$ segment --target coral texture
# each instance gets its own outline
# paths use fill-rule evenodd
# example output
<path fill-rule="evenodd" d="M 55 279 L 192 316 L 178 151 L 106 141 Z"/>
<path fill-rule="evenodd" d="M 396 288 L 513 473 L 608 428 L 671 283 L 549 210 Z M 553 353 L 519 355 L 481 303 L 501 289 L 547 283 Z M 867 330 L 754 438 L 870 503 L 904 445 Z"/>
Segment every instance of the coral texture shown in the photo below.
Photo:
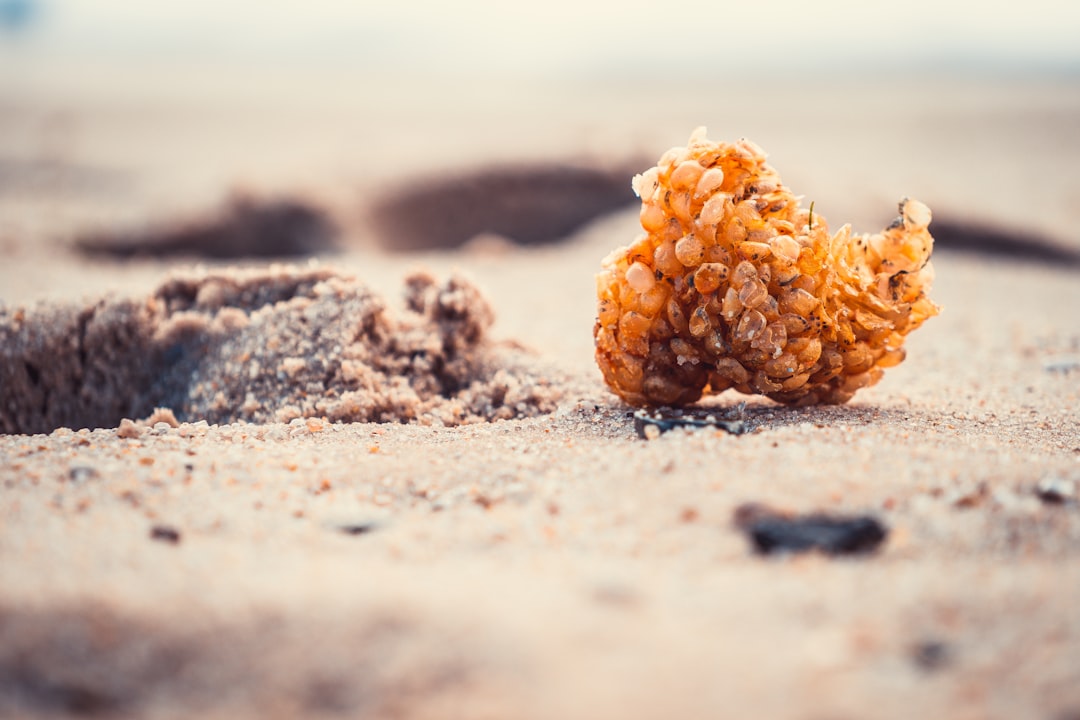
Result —
<path fill-rule="evenodd" d="M 710 142 L 703 127 L 693 132 L 687 147 L 668 150 L 655 167 L 635 177 L 632 184 L 641 201 L 642 235 L 632 244 L 610 253 L 597 277 L 598 317 L 594 330 L 597 362 L 610 389 L 633 405 L 684 405 L 729 388 L 791 404 L 842 403 L 880 379 L 884 369 L 904 360 L 904 337 L 940 310 L 926 297 L 933 277 L 929 208 L 916 200 L 901 200 L 899 217 L 880 233 L 855 235 L 848 224 L 831 234 L 824 217 L 803 206 L 765 161 L 766 155 L 753 141 Z"/>

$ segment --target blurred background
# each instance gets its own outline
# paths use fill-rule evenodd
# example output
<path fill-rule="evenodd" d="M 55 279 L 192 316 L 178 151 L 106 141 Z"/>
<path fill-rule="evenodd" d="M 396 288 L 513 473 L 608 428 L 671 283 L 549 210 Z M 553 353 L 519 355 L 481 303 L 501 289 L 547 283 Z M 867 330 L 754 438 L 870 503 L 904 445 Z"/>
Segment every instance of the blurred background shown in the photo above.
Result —
<path fill-rule="evenodd" d="M 154 4 L 129 0 L 0 0 L 0 264 L 0 302 L 97 288 L 84 271 L 104 255 L 125 259 L 142 246 L 174 247 L 198 257 L 418 250 L 455 247 L 473 236 L 536 243 L 571 234 L 585 222 L 633 201 L 628 178 L 703 124 L 715 139 L 749 136 L 765 148 L 791 188 L 813 200 L 837 228 L 844 220 L 870 230 L 889 220 L 901 195 L 913 195 L 932 205 L 945 233 L 991 232 L 1056 248 L 1080 250 L 1080 182 L 1074 169 L 1080 144 L 1080 4 L 1063 0 L 955 4 L 918 0 L 895 5 L 852 1 L 743 3 L 550 0 L 529 6 L 486 0 L 400 2 L 240 0 Z M 275 227 L 285 227 L 284 240 L 258 248 Z"/>

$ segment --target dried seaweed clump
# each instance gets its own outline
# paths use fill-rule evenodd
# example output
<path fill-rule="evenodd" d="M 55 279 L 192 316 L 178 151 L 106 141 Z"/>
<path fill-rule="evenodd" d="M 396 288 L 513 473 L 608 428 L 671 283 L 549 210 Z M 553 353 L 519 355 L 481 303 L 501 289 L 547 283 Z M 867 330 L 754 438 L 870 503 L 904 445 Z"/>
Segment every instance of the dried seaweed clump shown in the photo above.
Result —
<path fill-rule="evenodd" d="M 633 178 L 633 188 L 642 199 L 641 224 L 646 232 L 628 247 L 619 248 L 606 257 L 597 279 L 599 306 L 595 329 L 596 359 L 610 388 L 633 405 L 683 405 L 730 388 L 791 404 L 842 403 L 881 378 L 883 370 L 904 360 L 904 337 L 940 310 L 926 297 L 933 277 L 929 208 L 916 200 L 902 199 L 899 216 L 887 229 L 872 235 L 853 235 L 848 224 L 831 234 L 824 218 L 801 205 L 766 162 L 763 150 L 747 139 L 734 143 L 710 142 L 702 127 L 693 133 L 687 147 L 668 150 L 655 167 Z"/>

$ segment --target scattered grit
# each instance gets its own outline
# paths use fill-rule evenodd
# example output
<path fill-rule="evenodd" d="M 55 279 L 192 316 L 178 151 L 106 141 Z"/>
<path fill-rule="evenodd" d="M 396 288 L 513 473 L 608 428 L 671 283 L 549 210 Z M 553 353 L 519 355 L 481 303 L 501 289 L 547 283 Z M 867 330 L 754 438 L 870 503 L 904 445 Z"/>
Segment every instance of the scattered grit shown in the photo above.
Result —
<path fill-rule="evenodd" d="M 88 306 L 45 304 L 19 309 L 0 308 L 0 431 L 7 433 L 43 433 L 59 427 L 115 427 L 121 419 L 146 417 L 162 406 L 174 413 L 155 413 L 160 418 L 211 422 L 286 422 L 299 417 L 319 417 L 342 422 L 414 422 L 441 426 L 532 416 L 554 411 L 560 392 L 549 371 L 536 373 L 537 362 L 523 351 L 488 341 L 486 333 L 494 318 L 490 306 L 473 285 L 457 276 L 441 284 L 424 272 L 405 279 L 406 311 L 398 316 L 356 279 L 329 269 L 273 266 L 262 270 L 188 271 L 170 276 L 151 296 L 140 299 L 103 298 Z"/>

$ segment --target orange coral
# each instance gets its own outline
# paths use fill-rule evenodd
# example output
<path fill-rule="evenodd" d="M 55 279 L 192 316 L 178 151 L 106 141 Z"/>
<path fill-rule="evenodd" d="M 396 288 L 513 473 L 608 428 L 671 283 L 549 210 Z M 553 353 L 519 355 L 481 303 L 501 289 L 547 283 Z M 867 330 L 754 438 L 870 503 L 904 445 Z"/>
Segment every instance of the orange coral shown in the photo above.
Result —
<path fill-rule="evenodd" d="M 792 404 L 842 403 L 881 378 L 883 370 L 904 360 L 904 337 L 940 310 L 926 295 L 932 280 L 930 210 L 917 200 L 901 200 L 899 217 L 881 233 L 854 236 L 848 224 L 832 235 L 824 218 L 801 205 L 765 160 L 765 153 L 751 141 L 710 142 L 703 127 L 693 132 L 687 147 L 668 150 L 655 167 L 633 178 L 633 188 L 642 200 L 641 224 L 646 234 L 607 256 L 597 277 L 598 317 L 594 331 L 597 361 L 609 387 L 633 405 L 683 405 L 730 388 Z"/>

